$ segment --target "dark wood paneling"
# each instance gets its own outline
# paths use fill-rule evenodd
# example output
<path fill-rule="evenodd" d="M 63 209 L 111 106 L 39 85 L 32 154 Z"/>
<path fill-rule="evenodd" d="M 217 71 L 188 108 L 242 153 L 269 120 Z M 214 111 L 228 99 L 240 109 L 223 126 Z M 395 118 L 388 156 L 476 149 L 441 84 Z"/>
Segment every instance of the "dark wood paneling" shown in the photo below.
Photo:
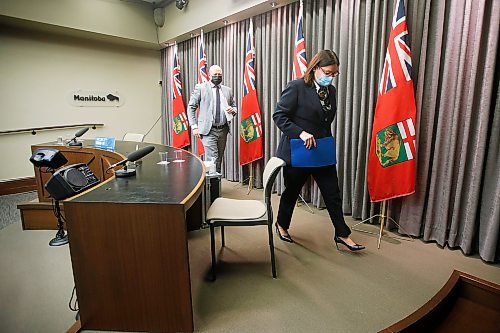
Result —
<path fill-rule="evenodd" d="M 409 316 L 381 331 L 381 333 L 403 332 L 407 333 L 432 332 L 467 332 L 498 333 L 500 328 L 500 286 L 471 275 L 455 270 L 445 285 L 433 298 Z"/>
<path fill-rule="evenodd" d="M 203 217 L 202 210 L 203 209 L 202 204 L 202 195 L 198 195 L 198 198 L 197 198 L 186 212 L 186 216 L 187 230 L 189 231 L 198 230 L 202 228 Z"/>
<path fill-rule="evenodd" d="M 52 202 L 43 202 L 41 203 L 35 200 L 29 202 L 18 204 L 17 207 L 20 211 L 22 226 L 23 230 L 57 230 L 58 222 L 54 214 Z M 64 207 L 63 203 L 60 203 L 61 212 L 64 217 Z"/>
<path fill-rule="evenodd" d="M 185 214 L 183 205 L 88 203 L 70 201 L 65 203 L 71 254 L 76 289 L 80 310 L 81 326 L 86 329 L 103 330 L 169 332 L 188 332 L 193 331 L 191 296 Z"/>
<path fill-rule="evenodd" d="M 160 145 L 154 145 L 156 152 L 145 157 L 135 166 L 137 175 L 127 178 L 110 178 L 114 173 L 105 173 L 108 166 L 125 158 L 120 154 L 107 152 L 88 147 L 89 142 L 85 142 L 83 148 L 45 145 L 33 146 L 33 151 L 41 147 L 59 149 L 71 163 L 87 163 L 102 182 L 98 185 L 64 201 L 72 265 L 79 306 L 81 329 L 125 331 L 180 332 L 192 332 L 194 328 L 193 322 L 187 235 L 187 227 L 195 229 L 201 225 L 201 193 L 205 176 L 205 170 L 200 159 L 185 150 L 184 163 L 171 163 L 167 165 L 158 165 L 158 151 L 172 151 L 176 148 Z M 138 144 L 118 141 L 115 148 L 126 155 L 137 148 Z M 51 174 L 42 174 L 36 169 L 39 194 L 44 194 L 43 185 Z M 140 143 L 138 149 L 142 146 L 150 144 Z M 48 200 L 42 195 L 40 200 Z"/>
<path fill-rule="evenodd" d="M 22 193 L 37 190 L 37 187 L 35 177 L 24 177 L 26 178 L 21 178 L 10 180 L 0 181 L 0 196 L 3 195 Z"/>

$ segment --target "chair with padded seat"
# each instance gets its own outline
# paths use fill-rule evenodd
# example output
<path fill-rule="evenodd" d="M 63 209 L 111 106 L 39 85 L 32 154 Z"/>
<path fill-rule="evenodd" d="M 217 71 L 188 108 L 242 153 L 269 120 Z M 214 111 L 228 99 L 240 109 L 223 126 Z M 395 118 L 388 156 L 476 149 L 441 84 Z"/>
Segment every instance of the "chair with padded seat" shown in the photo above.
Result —
<path fill-rule="evenodd" d="M 143 142 L 145 136 L 144 134 L 134 133 L 125 133 L 124 138 L 123 136 L 123 141 L 141 142 Z"/>
<path fill-rule="evenodd" d="M 273 156 L 267 163 L 265 167 L 263 176 L 264 188 L 264 202 L 257 200 L 244 200 L 219 197 L 212 204 L 208 210 L 206 220 L 210 227 L 211 243 L 212 269 L 211 267 L 212 278 L 215 282 L 216 276 L 215 233 L 215 227 L 221 227 L 221 247 L 225 246 L 224 226 L 246 226 L 267 225 L 272 268 L 272 277 L 277 278 L 276 269 L 273 236 L 273 214 L 271 202 L 271 195 L 274 182 L 280 170 L 286 164 L 283 160 Z"/>

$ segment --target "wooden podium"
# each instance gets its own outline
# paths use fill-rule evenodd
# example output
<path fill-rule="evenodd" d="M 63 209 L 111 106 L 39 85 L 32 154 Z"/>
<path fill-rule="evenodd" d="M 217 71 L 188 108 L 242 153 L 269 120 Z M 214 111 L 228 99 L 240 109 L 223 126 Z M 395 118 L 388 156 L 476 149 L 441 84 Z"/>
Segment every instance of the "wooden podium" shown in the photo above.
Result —
<path fill-rule="evenodd" d="M 135 149 L 135 145 L 125 142 L 117 142 L 117 148 L 122 149 L 117 152 L 113 152 L 97 149 L 90 146 L 91 141 L 87 139 L 83 147 L 73 147 L 65 145 L 59 145 L 55 142 L 51 142 L 43 144 L 33 145 L 31 149 L 33 153 L 39 149 L 57 149 L 65 156 L 68 161 L 66 165 L 81 163 L 85 163 L 92 171 L 101 182 L 113 177 L 114 173 L 106 173 L 105 170 L 112 164 L 124 159 L 127 149 Z M 44 230 L 57 229 L 57 220 L 54 215 L 51 200 L 44 186 L 52 175 L 47 172 L 41 172 L 40 169 L 35 167 L 34 170 L 38 199 L 33 201 L 19 204 L 17 206 L 20 212 L 23 230 Z M 64 216 L 64 206 L 62 203 L 61 208 Z"/>
<path fill-rule="evenodd" d="M 187 151 L 183 151 L 184 162 L 159 165 L 159 151 L 168 151 L 170 156 L 174 156 L 174 148 L 155 144 L 155 150 L 135 166 L 136 175 L 128 178 L 108 178 L 98 185 L 63 202 L 64 206 L 74 278 L 79 307 L 80 321 L 76 330 L 102 330 L 168 332 L 192 332 L 194 328 L 192 311 L 187 231 L 201 225 L 202 215 L 201 195 L 205 178 L 205 171 L 202 161 Z M 117 142 L 117 150 L 123 152 L 135 150 L 136 143 Z M 150 144 L 140 142 L 139 149 Z"/>

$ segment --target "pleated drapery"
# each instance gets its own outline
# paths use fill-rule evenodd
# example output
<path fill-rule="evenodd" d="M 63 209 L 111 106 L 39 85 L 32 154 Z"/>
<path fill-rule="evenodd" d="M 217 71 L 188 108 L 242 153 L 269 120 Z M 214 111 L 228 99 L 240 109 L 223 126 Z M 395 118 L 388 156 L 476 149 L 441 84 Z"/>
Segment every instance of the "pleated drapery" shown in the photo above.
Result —
<path fill-rule="evenodd" d="M 500 200 L 500 137 L 498 40 L 500 21 L 500 2 L 493 0 L 460 1 L 446 0 L 406 0 L 417 110 L 417 174 L 415 195 L 389 201 L 389 214 L 398 221 L 403 231 L 444 246 L 458 247 L 466 254 L 478 252 L 484 261 L 499 260 Z M 333 49 L 340 57 L 340 76 L 333 80 L 338 92 L 338 113 L 332 128 L 337 143 L 339 184 L 342 192 L 344 213 L 363 220 L 377 212 L 380 206 L 371 203 L 366 186 L 367 159 L 378 85 L 381 73 L 395 1 L 369 0 L 336 1 L 332 0 L 304 0 L 304 33 L 308 61 L 319 49 Z M 261 186 L 263 165 L 274 154 L 281 134 L 272 121 L 272 114 L 282 90 L 292 76 L 292 56 L 299 3 L 295 2 L 254 17 L 257 91 L 263 119 L 264 159 L 253 164 L 257 187 Z M 217 64 L 223 68 L 225 85 L 231 86 L 240 108 L 243 91 L 243 68 L 245 56 L 245 40 L 249 25 L 249 19 L 204 34 L 208 65 Z M 197 81 L 197 55 L 200 36 L 177 44 L 185 105 Z M 223 164 L 223 174 L 230 181 L 241 181 L 248 176 L 248 167 L 240 168 L 238 159 L 239 120 L 233 121 Z M 171 66 L 173 47 L 162 50 L 164 143 L 171 143 Z M 313 181 L 303 191 L 303 197 L 318 207 L 322 206 L 321 194 Z M 276 189 L 281 193 L 284 183 L 278 177 Z"/>

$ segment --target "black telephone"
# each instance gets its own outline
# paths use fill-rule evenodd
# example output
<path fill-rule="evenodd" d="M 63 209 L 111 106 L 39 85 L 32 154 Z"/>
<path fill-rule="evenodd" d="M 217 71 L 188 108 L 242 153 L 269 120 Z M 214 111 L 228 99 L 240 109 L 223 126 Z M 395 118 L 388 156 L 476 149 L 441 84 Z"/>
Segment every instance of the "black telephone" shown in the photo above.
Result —
<path fill-rule="evenodd" d="M 87 165 L 82 163 L 67 166 L 56 171 L 45 185 L 45 187 L 49 194 L 56 200 L 64 200 L 96 185 L 101 181 L 97 178 Z"/>

